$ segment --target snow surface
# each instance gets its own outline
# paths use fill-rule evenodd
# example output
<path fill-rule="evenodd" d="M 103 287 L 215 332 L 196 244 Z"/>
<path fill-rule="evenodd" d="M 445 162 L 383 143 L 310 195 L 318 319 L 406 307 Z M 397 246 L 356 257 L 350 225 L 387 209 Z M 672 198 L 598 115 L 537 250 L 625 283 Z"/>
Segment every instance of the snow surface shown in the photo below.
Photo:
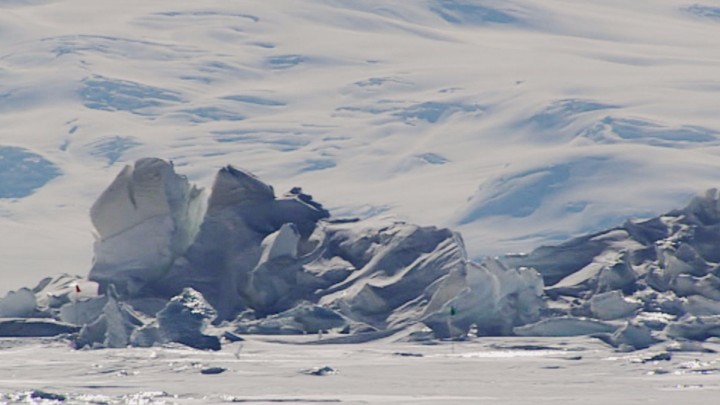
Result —
<path fill-rule="evenodd" d="M 316 336 L 275 339 L 253 336 L 242 342 L 229 344 L 220 352 L 199 351 L 182 346 L 75 351 L 58 341 L 1 339 L 0 402 L 52 403 L 50 395 L 63 396 L 66 403 L 149 404 L 198 404 L 239 403 L 262 404 L 467 404 L 490 403 L 513 404 L 550 404 L 581 403 L 602 405 L 610 403 L 709 404 L 716 402 L 720 383 L 718 377 L 720 366 L 716 353 L 684 352 L 653 349 L 627 354 L 616 354 L 598 341 L 585 338 L 485 338 L 462 342 L 427 345 L 398 341 L 397 337 L 355 345 L 315 345 Z M 216 366 L 226 370 L 213 375 L 202 372 Z M 718 351 L 720 345 L 713 343 L 711 347 Z"/>
<path fill-rule="evenodd" d="M 183 4 L 170 0 L 100 3 L 88 0 L 15 0 L 0 2 L 0 261 L 4 277 L 2 292 L 32 284 L 47 273 L 81 273 L 90 264 L 92 239 L 87 213 L 93 201 L 124 164 L 149 155 L 171 160 L 193 181 L 208 187 L 217 168 L 228 163 L 249 169 L 283 191 L 300 184 L 336 214 L 369 216 L 388 214 L 422 225 L 449 226 L 462 232 L 471 256 L 519 251 L 618 224 L 629 216 L 648 217 L 685 203 L 692 194 L 717 185 L 718 158 L 717 67 L 720 57 L 720 6 L 710 1 L 659 0 L 654 2 L 533 0 L 494 1 L 428 0 L 405 2 L 322 0 L 282 0 L 234 3 L 206 0 Z"/>

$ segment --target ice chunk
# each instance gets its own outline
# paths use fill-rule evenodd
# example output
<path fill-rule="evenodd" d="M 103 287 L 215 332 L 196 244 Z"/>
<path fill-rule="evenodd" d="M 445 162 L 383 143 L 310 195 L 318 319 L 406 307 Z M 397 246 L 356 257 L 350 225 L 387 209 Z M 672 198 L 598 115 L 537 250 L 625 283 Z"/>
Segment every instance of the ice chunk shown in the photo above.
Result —
<path fill-rule="evenodd" d="M 123 294 L 139 291 L 148 282 L 160 278 L 177 257 L 185 251 L 197 233 L 202 212 L 201 190 L 189 185 L 187 179 L 175 173 L 172 165 L 160 159 L 147 158 L 138 160 L 133 166 L 126 166 L 112 183 L 101 195 L 91 209 L 91 219 L 97 232 L 94 263 L 89 278 L 100 283 L 103 288 L 112 283 Z"/>
<path fill-rule="evenodd" d="M 287 224 L 283 224 L 279 230 L 267 236 L 261 244 L 263 251 L 259 262 L 266 262 L 280 257 L 297 258 L 298 243 L 300 239 L 299 232 L 294 224 L 289 223 Z"/>
<path fill-rule="evenodd" d="M 26 288 L 22 288 L 16 291 L 10 291 L 4 298 L 0 299 L 0 318 L 22 318 L 31 317 L 35 312 L 37 307 L 37 303 L 35 295 L 32 291 Z"/>
<path fill-rule="evenodd" d="M 517 327 L 513 329 L 514 334 L 520 336 L 553 336 L 557 337 L 590 335 L 600 333 L 613 333 L 617 328 L 607 323 L 588 318 L 568 317 L 557 317 L 555 318 L 547 318 L 535 323 Z"/>
<path fill-rule="evenodd" d="M 670 323 L 666 328 L 665 332 L 668 337 L 675 338 L 703 341 L 713 337 L 720 337 L 720 315 L 715 315 L 711 316 L 686 316 L 675 322 Z"/>
<path fill-rule="evenodd" d="M 654 337 L 651 330 L 647 326 L 635 324 L 631 322 L 627 322 L 612 334 L 601 333 L 593 336 L 598 338 L 621 351 L 631 351 L 645 349 L 660 341 Z"/>
<path fill-rule="evenodd" d="M 514 326 L 526 324 L 540 320 L 540 310 L 544 305 L 542 300 L 543 288 L 542 278 L 535 270 L 527 268 L 509 269 L 497 260 L 487 259 L 479 264 L 467 263 L 463 272 L 457 272 L 448 276 L 439 286 L 428 306 L 428 310 L 433 311 L 441 302 L 440 309 L 429 313 L 423 320 L 439 336 L 451 337 L 466 333 L 472 325 L 476 325 L 478 335 L 510 335 Z"/>
<path fill-rule="evenodd" d="M 631 321 L 614 335 L 606 334 L 603 339 L 621 349 L 638 349 L 653 343 L 655 338 L 649 330 L 664 331 L 665 335 L 674 339 L 702 340 L 719 335 L 720 325 L 714 318 L 720 312 L 720 279 L 717 272 L 717 264 L 720 260 L 717 242 L 720 238 L 720 197 L 717 190 L 709 190 L 705 195 L 694 198 L 687 207 L 648 220 L 627 222 L 620 227 L 574 239 L 555 247 L 541 247 L 528 255 L 509 258 L 509 262 L 515 265 L 535 265 L 552 286 L 546 290 L 555 312 L 591 316 L 601 319 L 625 319 Z M 675 320 L 687 313 L 694 315 Z"/>
<path fill-rule="evenodd" d="M 121 302 L 118 302 L 115 297 L 109 296 L 106 304 L 103 309 L 103 314 L 106 321 L 106 331 L 103 346 L 111 348 L 123 348 L 129 345 L 132 332 L 138 327 L 144 324 L 132 311 L 128 306 Z"/>
<path fill-rule="evenodd" d="M 92 299 L 77 300 L 66 303 L 59 309 L 58 316 L 62 321 L 78 325 L 88 324 L 94 322 L 103 312 L 104 308 L 108 301 L 106 296 L 91 298 Z"/>
<path fill-rule="evenodd" d="M 101 315 L 91 323 L 84 324 L 80 330 L 77 337 L 74 342 L 73 346 L 77 349 L 86 348 L 84 347 L 96 348 L 103 347 L 107 330 L 107 320 L 104 314 Z"/>
<path fill-rule="evenodd" d="M 94 282 L 84 279 L 79 276 L 67 274 L 62 274 L 51 277 L 47 277 L 40 281 L 36 287 L 32 290 L 36 297 L 39 311 L 59 308 L 72 300 L 87 299 L 97 296 L 98 285 Z"/>
<path fill-rule="evenodd" d="M 631 302 L 625 299 L 620 291 L 612 291 L 595 295 L 589 300 L 589 307 L 594 317 L 603 320 L 611 320 L 621 318 L 625 318 L 631 315 L 642 306 L 637 302 Z"/>
<path fill-rule="evenodd" d="M 131 343 L 130 338 L 135 329 L 142 327 L 145 323 L 140 316 L 136 313 L 126 304 L 118 300 L 117 294 L 111 286 L 109 293 L 105 299 L 105 304 L 102 309 L 102 313 L 93 322 L 84 324 L 75 342 L 75 347 L 80 348 L 88 346 L 93 347 L 122 348 L 126 347 Z"/>
<path fill-rule="evenodd" d="M 451 273 L 464 271 L 467 260 L 460 236 L 448 230 L 431 227 L 421 227 L 398 222 L 380 224 L 376 227 L 351 223 L 328 225 L 328 240 L 324 258 L 338 255 L 354 267 L 345 279 L 325 291 L 326 296 L 319 301 L 324 305 L 336 308 L 345 316 L 360 323 L 366 323 L 379 329 L 402 326 L 419 321 L 424 316 L 440 309 L 444 301 L 436 299 L 432 310 L 427 310 L 431 298 L 437 288 L 437 283 Z M 445 297 L 450 300 L 459 290 L 453 290 Z"/>
<path fill-rule="evenodd" d="M 240 333 L 271 334 L 304 334 L 308 333 L 313 334 L 320 332 L 344 327 L 348 324 L 348 320 L 334 311 L 306 302 L 304 302 L 287 311 L 258 320 L 241 323 L 236 331 Z"/>
<path fill-rule="evenodd" d="M 313 249 L 313 244 L 308 240 L 315 230 L 318 221 L 328 216 L 328 212 L 304 194 L 293 194 L 276 198 L 271 187 L 248 173 L 228 166 L 217 173 L 210 198 L 207 213 L 195 241 L 164 277 L 151 285 L 149 289 L 161 295 L 171 296 L 178 294 L 186 287 L 191 287 L 202 293 L 217 311 L 219 320 L 229 320 L 251 305 L 257 310 L 265 314 L 278 312 L 287 309 L 306 292 L 296 281 L 302 263 L 293 260 L 295 256 L 303 256 Z M 278 290 L 272 291 L 272 285 L 259 285 L 250 278 L 262 279 L 267 269 L 277 273 L 278 277 L 263 280 L 276 286 Z M 283 277 L 291 281 L 292 290 L 282 281 Z M 279 230 L 277 235 L 265 239 Z"/>
<path fill-rule="evenodd" d="M 690 314 L 698 316 L 708 316 L 720 314 L 720 302 L 701 296 L 694 295 L 686 298 L 683 306 Z"/>
<path fill-rule="evenodd" d="M 209 202 L 209 210 L 221 210 L 226 207 L 230 207 L 239 204 L 251 202 L 270 202 L 274 200 L 275 196 L 273 188 L 260 180 L 249 172 L 241 171 L 231 166 L 227 166 L 218 172 L 213 186 L 213 190 Z"/>
<path fill-rule="evenodd" d="M 159 327 L 160 333 L 166 340 L 181 343 L 194 348 L 220 350 L 220 340 L 215 336 L 207 336 L 202 333 L 204 329 L 217 315 L 216 311 L 207 303 L 202 294 L 191 288 L 186 288 L 180 295 L 173 297 L 164 309 L 157 314 L 157 320 Z"/>

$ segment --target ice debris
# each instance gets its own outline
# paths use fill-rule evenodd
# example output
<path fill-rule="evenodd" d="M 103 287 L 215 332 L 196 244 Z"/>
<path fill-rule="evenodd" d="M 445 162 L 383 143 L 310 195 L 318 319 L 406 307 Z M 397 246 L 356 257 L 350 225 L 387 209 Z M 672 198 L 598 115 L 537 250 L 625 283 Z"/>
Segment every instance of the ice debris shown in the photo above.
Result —
<path fill-rule="evenodd" d="M 218 172 L 204 211 L 194 209 L 199 193 L 167 163 L 158 159 L 143 159 L 124 169 L 93 207 L 91 215 L 99 235 L 95 248 L 95 262 L 89 278 L 99 283 L 101 292 L 114 285 L 125 303 L 156 298 L 169 299 L 189 287 L 200 293 L 217 312 L 215 323 L 233 322 L 238 333 L 316 333 L 335 329 L 354 333 L 402 328 L 421 321 L 431 326 L 437 336 L 462 335 L 473 324 L 482 325 L 482 334 L 510 334 L 514 326 L 537 320 L 542 306 L 542 278 L 530 268 L 511 269 L 492 259 L 476 265 L 468 260 L 460 235 L 449 230 L 396 222 L 372 223 L 330 220 L 328 211 L 297 187 L 277 198 L 274 189 L 249 173 L 227 166 Z M 167 334 L 170 326 L 161 324 L 164 309 L 156 315 L 161 329 Z M 129 222 L 116 219 L 129 214 Z M 170 340 L 183 340 L 174 335 Z"/>
<path fill-rule="evenodd" d="M 632 220 L 609 230 L 577 238 L 557 246 L 540 247 L 528 255 L 507 257 L 504 261 L 511 266 L 528 266 L 537 269 L 542 275 L 547 286 L 548 305 L 554 312 L 542 323 L 551 323 L 570 315 L 609 321 L 616 326 L 616 330 L 603 332 L 596 336 L 622 350 L 641 349 L 665 339 L 702 341 L 712 337 L 720 337 L 720 215 L 720 196 L 715 189 L 693 199 L 687 207 L 648 220 Z M 516 328 L 516 333 L 532 333 L 532 325 Z"/>
<path fill-rule="evenodd" d="M 623 351 L 642 349 L 661 341 L 688 342 L 720 337 L 720 197 L 715 189 L 695 199 L 686 207 L 649 220 L 635 221 L 558 245 L 541 247 L 529 254 L 469 261 L 461 236 L 452 230 L 388 220 L 339 220 L 330 218 L 328 211 L 297 187 L 278 197 L 272 187 L 249 173 L 227 165 L 219 171 L 208 196 L 175 172 L 172 163 L 149 157 L 123 169 L 90 210 L 96 233 L 94 262 L 87 280 L 67 275 L 44 279 L 34 290 L 21 289 L 0 300 L 0 316 L 16 316 L 4 328 L 37 328 L 37 318 L 44 318 L 43 331 L 78 330 L 77 347 L 147 346 L 175 342 L 202 349 L 220 349 L 220 336 L 233 341 L 240 334 L 324 334 L 331 330 L 345 335 L 332 340 L 357 342 L 409 331 L 405 339 L 426 342 L 436 339 L 491 335 L 552 336 L 591 335 Z"/>

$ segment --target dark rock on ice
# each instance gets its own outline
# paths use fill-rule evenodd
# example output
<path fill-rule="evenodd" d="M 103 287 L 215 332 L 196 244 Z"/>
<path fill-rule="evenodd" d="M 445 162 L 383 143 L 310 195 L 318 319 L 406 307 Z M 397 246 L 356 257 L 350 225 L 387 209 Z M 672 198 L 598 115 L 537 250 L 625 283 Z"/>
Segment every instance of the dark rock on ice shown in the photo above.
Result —
<path fill-rule="evenodd" d="M 226 371 L 226 369 L 221 367 L 209 367 L 201 369 L 200 373 L 204 375 L 215 375 L 220 374 Z"/>
<path fill-rule="evenodd" d="M 240 342 L 245 340 L 245 339 L 237 334 L 234 333 L 229 331 L 225 331 L 222 335 L 222 339 L 223 338 L 230 342 Z"/>
<path fill-rule="evenodd" d="M 34 390 L 30 392 L 30 398 L 34 399 L 54 401 L 64 402 L 67 398 L 65 395 L 48 392 L 40 390 Z"/>
<path fill-rule="evenodd" d="M 315 368 L 301 370 L 300 373 L 307 375 L 316 376 L 324 376 L 337 374 L 337 370 L 329 366 L 323 366 L 321 367 L 313 367 Z"/>

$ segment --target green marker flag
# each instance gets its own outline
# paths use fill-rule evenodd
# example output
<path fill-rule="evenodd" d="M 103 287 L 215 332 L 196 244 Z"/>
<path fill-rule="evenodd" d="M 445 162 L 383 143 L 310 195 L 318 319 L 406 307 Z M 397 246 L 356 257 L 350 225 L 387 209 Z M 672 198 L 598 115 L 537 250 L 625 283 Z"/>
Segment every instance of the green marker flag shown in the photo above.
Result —
<path fill-rule="evenodd" d="M 455 307 L 454 306 L 450 306 L 450 316 L 455 316 L 457 312 Z"/>

